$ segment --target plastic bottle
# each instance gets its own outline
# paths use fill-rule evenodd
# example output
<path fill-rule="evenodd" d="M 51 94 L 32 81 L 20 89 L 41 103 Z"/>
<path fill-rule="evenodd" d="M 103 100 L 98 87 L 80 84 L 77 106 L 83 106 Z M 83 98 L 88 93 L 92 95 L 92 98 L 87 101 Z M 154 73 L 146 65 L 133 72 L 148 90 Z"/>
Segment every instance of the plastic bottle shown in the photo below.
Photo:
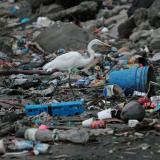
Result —
<path fill-rule="evenodd" d="M 14 141 L 15 147 L 17 150 L 29 150 L 33 148 L 33 143 L 34 142 L 25 140 L 21 141 L 18 141 L 16 140 Z"/>
<path fill-rule="evenodd" d="M 24 140 L 22 141 L 14 140 L 13 143 L 12 143 L 7 146 L 7 150 L 10 151 L 17 151 L 32 150 L 33 148 L 33 142 L 31 141 Z"/>
<path fill-rule="evenodd" d="M 48 153 L 50 145 L 43 143 L 37 143 L 34 147 L 34 153 L 37 154 L 41 154 L 39 153 L 44 154 Z"/>
<path fill-rule="evenodd" d="M 81 143 L 81 144 L 85 143 L 89 140 L 90 136 L 87 130 L 82 128 L 83 129 L 74 129 L 63 131 L 65 130 L 55 130 L 53 131 L 54 135 L 54 141 L 67 141 L 75 143 Z"/>
<path fill-rule="evenodd" d="M 0 154 L 2 154 L 6 153 L 6 148 L 5 148 L 3 139 L 1 140 L 0 141 Z"/>

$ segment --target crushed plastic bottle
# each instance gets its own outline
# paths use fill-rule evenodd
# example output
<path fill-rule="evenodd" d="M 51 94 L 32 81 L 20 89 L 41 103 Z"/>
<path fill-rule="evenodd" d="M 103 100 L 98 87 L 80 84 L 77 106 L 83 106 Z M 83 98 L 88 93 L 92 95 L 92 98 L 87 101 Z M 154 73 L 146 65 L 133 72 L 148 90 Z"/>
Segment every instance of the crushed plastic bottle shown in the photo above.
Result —
<path fill-rule="evenodd" d="M 13 140 L 11 144 L 7 146 L 7 149 L 10 151 L 17 151 L 32 150 L 33 148 L 33 143 L 34 142 L 25 140 L 21 141 L 15 140 L 14 141 Z"/>

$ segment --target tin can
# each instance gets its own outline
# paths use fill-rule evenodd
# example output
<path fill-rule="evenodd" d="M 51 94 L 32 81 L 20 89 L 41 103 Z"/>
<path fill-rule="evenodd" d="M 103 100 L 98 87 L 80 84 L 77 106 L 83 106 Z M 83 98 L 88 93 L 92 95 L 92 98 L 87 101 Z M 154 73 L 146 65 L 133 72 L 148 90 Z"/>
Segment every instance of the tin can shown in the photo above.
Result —
<path fill-rule="evenodd" d="M 102 120 L 95 120 L 97 121 L 93 121 L 91 125 L 91 128 L 94 129 L 102 128 L 106 128 L 106 121 Z"/>

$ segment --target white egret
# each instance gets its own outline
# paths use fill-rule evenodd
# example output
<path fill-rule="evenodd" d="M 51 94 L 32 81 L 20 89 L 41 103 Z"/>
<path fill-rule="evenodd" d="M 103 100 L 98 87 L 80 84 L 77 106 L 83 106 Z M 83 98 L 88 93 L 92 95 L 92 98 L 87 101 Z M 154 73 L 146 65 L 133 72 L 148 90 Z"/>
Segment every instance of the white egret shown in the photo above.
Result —
<path fill-rule="evenodd" d="M 73 68 L 79 68 L 87 66 L 90 62 L 91 63 L 95 56 L 95 52 L 93 48 L 94 47 L 95 49 L 95 46 L 97 50 L 103 48 L 106 50 L 106 49 L 110 47 L 111 46 L 97 39 L 93 39 L 88 45 L 87 49 L 90 56 L 88 57 L 90 58 L 85 57 L 80 53 L 75 51 L 71 51 L 62 55 L 59 56 L 55 58 L 55 59 L 48 63 L 43 66 L 43 70 L 46 70 L 47 72 L 51 71 L 56 70 L 64 71 L 69 70 Z"/>
<path fill-rule="evenodd" d="M 70 82 L 70 73 L 72 68 L 81 68 L 86 66 L 92 62 L 95 56 L 95 52 L 98 50 L 106 50 L 111 47 L 111 46 L 97 39 L 93 39 L 88 45 L 87 50 L 89 54 L 89 57 L 84 56 L 80 53 L 75 51 L 71 51 L 62 55 L 59 56 L 55 58 L 55 59 L 48 63 L 43 66 L 43 70 L 50 72 L 56 70 L 64 71 L 68 70 L 69 72 L 69 80 Z M 70 83 L 69 82 L 70 87 L 71 87 Z"/>

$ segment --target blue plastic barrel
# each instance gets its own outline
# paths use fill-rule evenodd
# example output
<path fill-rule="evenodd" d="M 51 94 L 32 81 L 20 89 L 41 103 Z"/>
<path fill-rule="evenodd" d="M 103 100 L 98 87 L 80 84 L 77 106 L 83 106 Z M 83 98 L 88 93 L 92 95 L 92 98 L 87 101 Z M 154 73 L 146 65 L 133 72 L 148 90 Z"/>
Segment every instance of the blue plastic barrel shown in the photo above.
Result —
<path fill-rule="evenodd" d="M 116 84 L 120 86 L 121 88 L 130 93 L 131 93 L 136 90 L 137 91 L 143 92 L 147 92 L 148 90 L 149 81 L 155 81 L 154 76 L 153 70 L 152 67 L 145 66 L 147 67 L 133 67 L 129 69 L 122 70 L 116 71 L 112 71 L 109 75 L 109 83 L 112 85 Z"/>

